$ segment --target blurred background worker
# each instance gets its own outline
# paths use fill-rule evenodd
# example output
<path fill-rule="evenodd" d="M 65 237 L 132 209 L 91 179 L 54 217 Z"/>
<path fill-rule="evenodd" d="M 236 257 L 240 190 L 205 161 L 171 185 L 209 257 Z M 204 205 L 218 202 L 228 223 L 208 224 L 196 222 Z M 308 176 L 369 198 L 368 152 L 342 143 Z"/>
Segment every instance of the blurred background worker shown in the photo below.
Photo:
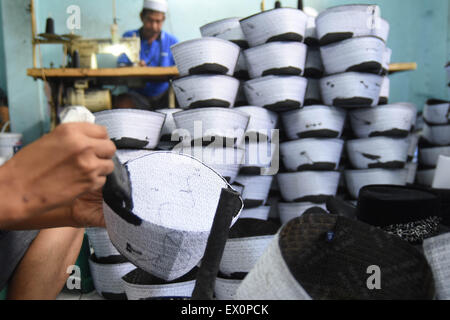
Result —
<path fill-rule="evenodd" d="M 168 9 L 168 5 L 166 0 L 145 0 L 143 9 L 140 15 L 143 26 L 139 29 L 126 32 L 122 37 L 131 37 L 135 36 L 140 37 L 141 41 L 140 61 L 139 64 L 142 67 L 165 67 L 174 66 L 175 64 L 170 47 L 178 42 L 177 38 L 170 34 L 162 30 L 165 19 L 165 15 Z M 151 110 L 168 107 L 169 87 L 169 82 L 148 82 L 144 88 L 129 91 L 129 92 L 118 97 L 116 105 L 119 108 L 137 108 Z M 118 60 L 119 67 L 128 66 L 132 65 L 130 59 L 123 53 Z"/>

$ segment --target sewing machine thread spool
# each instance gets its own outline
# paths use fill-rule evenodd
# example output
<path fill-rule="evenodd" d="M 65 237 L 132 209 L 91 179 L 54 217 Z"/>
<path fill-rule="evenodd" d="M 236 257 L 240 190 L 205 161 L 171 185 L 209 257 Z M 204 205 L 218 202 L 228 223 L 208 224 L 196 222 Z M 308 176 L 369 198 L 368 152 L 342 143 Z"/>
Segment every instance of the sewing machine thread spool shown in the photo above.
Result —
<path fill-rule="evenodd" d="M 72 67 L 75 68 L 80 68 L 80 58 L 78 50 L 76 50 L 73 52 L 72 59 Z"/>
<path fill-rule="evenodd" d="M 47 17 L 46 24 L 46 34 L 55 34 L 55 30 L 54 21 L 50 16 L 48 19 Z"/>

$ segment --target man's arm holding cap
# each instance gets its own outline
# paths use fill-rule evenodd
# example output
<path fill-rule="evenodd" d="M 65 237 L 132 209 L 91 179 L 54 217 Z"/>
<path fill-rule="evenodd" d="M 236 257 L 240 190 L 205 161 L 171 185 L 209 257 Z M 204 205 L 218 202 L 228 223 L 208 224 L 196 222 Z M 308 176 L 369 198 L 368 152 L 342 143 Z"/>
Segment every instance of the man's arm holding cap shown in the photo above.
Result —
<path fill-rule="evenodd" d="M 103 200 L 101 190 L 98 191 L 87 193 L 74 200 L 72 204 L 54 209 L 37 216 L 33 216 L 25 220 L 18 222 L 5 229 L 12 231 L 35 230 L 66 227 L 80 228 L 93 227 L 106 227 L 103 212 Z"/>
<path fill-rule="evenodd" d="M 110 140 L 105 128 L 97 125 L 85 123 L 69 123 L 57 127 L 54 131 L 18 152 L 13 158 L 0 167 L 0 190 L 4 203 L 0 208 L 0 229 L 10 229 L 27 221 L 34 221 L 48 212 L 55 214 L 59 212 L 58 218 L 62 221 L 72 212 L 61 209 L 61 207 L 72 207 L 73 201 L 86 193 L 97 191 L 104 185 L 107 175 L 113 171 L 114 166 L 112 158 L 116 150 L 115 146 Z"/>

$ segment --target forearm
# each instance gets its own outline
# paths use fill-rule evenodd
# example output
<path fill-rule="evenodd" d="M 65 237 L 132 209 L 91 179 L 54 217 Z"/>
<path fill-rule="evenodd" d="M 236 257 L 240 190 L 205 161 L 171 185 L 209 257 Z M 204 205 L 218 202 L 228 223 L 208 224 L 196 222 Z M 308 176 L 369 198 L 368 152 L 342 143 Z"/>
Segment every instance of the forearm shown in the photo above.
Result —
<path fill-rule="evenodd" d="M 2 204 L 0 207 L 0 229 L 6 229 L 10 226 L 26 219 L 29 217 L 24 204 L 23 191 L 21 190 L 20 183 L 14 175 L 14 171 L 10 164 L 11 160 L 7 162 L 7 163 L 0 167 L 0 199 L 2 200 Z"/>
<path fill-rule="evenodd" d="M 7 230 L 25 230 L 30 229 L 34 230 L 41 226 L 44 227 L 53 227 L 47 226 L 53 217 L 57 216 L 56 212 L 51 211 L 53 208 L 49 200 L 37 195 L 37 193 L 30 193 L 28 190 L 33 188 L 27 188 L 26 185 L 30 186 L 28 182 L 24 182 L 22 178 L 24 174 L 17 168 L 13 158 L 0 167 L 0 198 L 2 201 L 0 208 L 0 229 Z M 49 218 L 43 218 L 44 212 L 49 212 Z M 34 227 L 31 224 L 40 221 L 38 226 Z M 58 221 L 58 225 L 64 221 Z M 59 220 L 65 219 L 61 216 Z M 57 209 L 58 211 L 63 209 Z"/>
<path fill-rule="evenodd" d="M 0 229 L 7 230 L 35 230 L 55 228 L 66 227 L 77 227 L 74 222 L 72 218 L 72 207 L 61 207 L 46 212 L 38 215 L 32 216 L 27 219 L 10 224 Z"/>

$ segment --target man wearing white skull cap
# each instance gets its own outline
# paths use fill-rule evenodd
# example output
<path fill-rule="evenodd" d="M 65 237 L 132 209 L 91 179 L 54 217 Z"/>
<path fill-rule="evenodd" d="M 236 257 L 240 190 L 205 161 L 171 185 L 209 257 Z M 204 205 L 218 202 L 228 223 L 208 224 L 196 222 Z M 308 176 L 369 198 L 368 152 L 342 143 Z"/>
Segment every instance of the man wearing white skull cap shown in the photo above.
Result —
<path fill-rule="evenodd" d="M 139 29 L 126 32 L 122 37 L 131 37 L 135 36 L 140 37 L 141 41 L 140 61 L 139 64 L 142 67 L 165 67 L 174 66 L 175 64 L 170 47 L 178 42 L 177 38 L 170 34 L 162 30 L 168 8 L 167 0 L 144 0 L 143 9 L 140 15 L 143 26 Z M 143 88 L 131 90 L 126 94 L 119 96 L 115 106 L 118 108 L 137 108 L 151 110 L 168 107 L 168 96 L 169 82 L 148 82 Z M 133 62 L 123 53 L 118 60 L 118 66 L 131 66 Z"/>

